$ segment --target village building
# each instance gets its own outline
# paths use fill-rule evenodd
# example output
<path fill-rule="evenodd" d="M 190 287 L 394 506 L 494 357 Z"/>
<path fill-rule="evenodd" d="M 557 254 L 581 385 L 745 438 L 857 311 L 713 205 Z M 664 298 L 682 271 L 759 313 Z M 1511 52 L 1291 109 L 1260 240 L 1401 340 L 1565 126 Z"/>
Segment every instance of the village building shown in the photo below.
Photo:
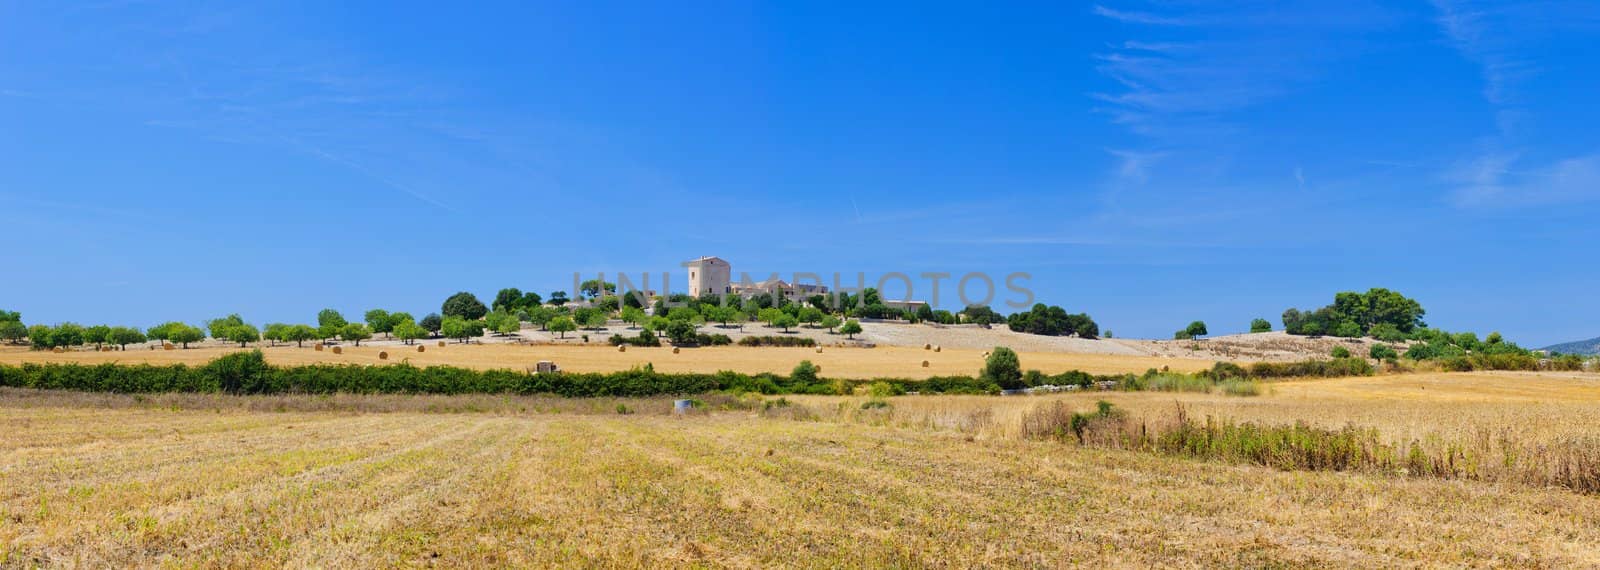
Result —
<path fill-rule="evenodd" d="M 731 280 L 731 266 L 727 261 L 715 256 L 706 256 L 684 263 L 689 273 L 689 294 L 695 296 L 707 294 L 723 294 L 731 292 L 730 284 Z"/>
<path fill-rule="evenodd" d="M 802 300 L 810 296 L 828 293 L 829 289 L 819 284 L 799 283 L 790 283 L 775 276 L 761 281 L 752 283 L 736 282 L 732 279 L 731 264 L 722 258 L 712 256 L 708 256 L 689 261 L 684 264 L 688 271 L 689 281 L 688 293 L 695 296 L 707 294 L 733 294 L 746 297 L 764 293 L 776 295 L 780 294 L 792 300 Z"/>

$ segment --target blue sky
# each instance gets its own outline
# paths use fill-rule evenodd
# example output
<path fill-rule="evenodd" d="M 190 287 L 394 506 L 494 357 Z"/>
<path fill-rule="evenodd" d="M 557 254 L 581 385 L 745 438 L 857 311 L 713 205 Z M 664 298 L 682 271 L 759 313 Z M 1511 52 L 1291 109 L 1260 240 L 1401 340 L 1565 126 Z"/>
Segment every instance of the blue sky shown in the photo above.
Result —
<path fill-rule="evenodd" d="M 572 272 L 669 272 L 690 257 L 716 254 L 753 273 L 1028 272 L 1039 300 L 1086 312 L 1119 336 L 1166 336 L 1192 319 L 1206 319 L 1214 333 L 1243 330 L 1258 315 L 1275 321 L 1285 307 L 1320 307 L 1337 291 L 1386 286 L 1420 299 L 1435 327 L 1501 332 L 1529 346 L 1600 335 L 1600 8 L 1591 2 L 1107 2 L 1101 3 L 509 3 L 443 11 L 438 3 L 0 3 L 0 221 L 8 230 L 0 304 L 35 322 L 153 323 L 240 313 L 253 322 L 308 321 L 325 305 L 356 314 L 374 306 L 425 314 L 458 289 L 488 297 L 504 285 L 545 291 L 570 285 Z"/>

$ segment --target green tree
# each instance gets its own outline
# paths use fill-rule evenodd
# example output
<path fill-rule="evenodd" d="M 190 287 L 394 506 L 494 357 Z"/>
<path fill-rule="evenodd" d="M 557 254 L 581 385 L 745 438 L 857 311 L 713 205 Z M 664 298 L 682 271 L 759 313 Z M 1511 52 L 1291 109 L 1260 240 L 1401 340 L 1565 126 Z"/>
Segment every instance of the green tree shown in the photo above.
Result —
<path fill-rule="evenodd" d="M 521 303 L 523 295 L 519 288 L 502 288 L 497 294 L 491 305 L 492 310 L 505 310 L 509 312 L 522 307 Z"/>
<path fill-rule="evenodd" d="M 606 313 L 599 311 L 595 311 L 588 315 L 584 320 L 584 324 L 587 328 L 595 330 L 600 330 L 604 328 L 608 322 L 608 317 Z"/>
<path fill-rule="evenodd" d="M 620 316 L 621 320 L 630 324 L 630 328 L 634 328 L 634 326 L 643 321 L 646 317 L 645 312 L 640 308 L 629 306 L 621 308 Z"/>
<path fill-rule="evenodd" d="M 365 312 L 364 319 L 368 327 L 374 334 L 379 333 L 383 333 L 387 337 L 392 331 L 394 326 L 398 321 L 394 320 L 394 316 L 382 309 L 373 309 Z"/>
<path fill-rule="evenodd" d="M 284 330 L 281 339 L 287 342 L 295 342 L 298 347 L 303 347 L 303 342 L 307 340 L 311 340 L 319 338 L 324 338 L 319 336 L 319 330 L 304 324 L 297 324 L 290 326 Z"/>
<path fill-rule="evenodd" d="M 798 384 L 811 384 L 819 381 L 819 369 L 815 364 L 808 360 L 803 360 L 792 369 L 790 377 L 791 381 Z"/>
<path fill-rule="evenodd" d="M 832 315 L 824 315 L 819 322 L 819 326 L 828 330 L 829 333 L 833 333 L 835 328 L 837 328 L 840 324 L 840 319 Z"/>
<path fill-rule="evenodd" d="M 1008 347 L 996 347 L 990 354 L 980 372 L 980 379 L 992 382 L 1004 389 L 1010 390 L 1024 388 L 1022 369 L 1018 355 Z"/>
<path fill-rule="evenodd" d="M 28 327 L 28 339 L 33 349 L 43 349 L 53 347 L 53 329 L 46 325 L 40 324 L 36 324 Z"/>
<path fill-rule="evenodd" d="M 261 334 L 255 326 L 242 323 L 236 325 L 230 326 L 223 330 L 223 339 L 233 342 L 238 342 L 243 349 L 248 342 L 259 342 L 261 339 Z"/>
<path fill-rule="evenodd" d="M 108 341 L 119 346 L 122 350 L 126 350 L 126 346 L 130 344 L 146 342 L 146 335 L 141 332 L 136 328 L 121 326 L 111 328 L 108 337 Z"/>
<path fill-rule="evenodd" d="M 1250 333 L 1261 333 L 1270 332 L 1272 329 L 1272 324 L 1267 320 L 1263 318 L 1256 318 L 1251 322 L 1250 329 Z"/>
<path fill-rule="evenodd" d="M 701 313 L 707 321 L 722 323 L 725 327 L 738 310 L 730 306 L 712 305 L 706 305 L 702 307 Z"/>
<path fill-rule="evenodd" d="M 1368 332 L 1370 336 L 1378 340 L 1386 342 L 1400 342 L 1406 340 L 1406 333 L 1401 332 L 1396 326 L 1390 323 L 1380 323 L 1371 327 Z"/>
<path fill-rule="evenodd" d="M 262 338 L 267 341 L 274 347 L 277 342 L 284 341 L 284 333 L 291 326 L 283 323 L 268 323 L 262 330 Z"/>
<path fill-rule="evenodd" d="M 853 335 L 861 333 L 863 329 L 860 324 L 856 319 L 850 319 L 842 324 L 839 329 L 839 332 L 847 335 L 847 338 L 853 339 Z"/>
<path fill-rule="evenodd" d="M 547 329 L 548 322 L 557 315 L 557 310 L 541 305 L 537 305 L 527 308 L 528 318 L 528 322 L 538 325 L 543 329 Z"/>
<path fill-rule="evenodd" d="M 1393 360 L 1398 358 L 1398 354 L 1394 348 L 1386 344 L 1374 344 L 1369 350 L 1369 356 L 1374 359 L 1381 360 Z"/>
<path fill-rule="evenodd" d="M 392 333 L 396 338 L 400 338 L 407 345 L 413 344 L 413 341 L 427 336 L 429 332 L 416 323 L 409 320 L 405 320 L 395 325 Z"/>
<path fill-rule="evenodd" d="M 163 323 L 151 327 L 145 332 L 150 340 L 168 341 L 170 334 L 170 328 L 173 323 Z"/>
<path fill-rule="evenodd" d="M 672 321 L 665 316 L 655 315 L 648 318 L 645 323 L 644 328 L 653 331 L 664 332 L 666 328 Z"/>
<path fill-rule="evenodd" d="M 577 325 L 572 318 L 565 316 L 559 316 L 551 319 L 547 324 L 548 330 L 560 333 L 560 338 L 564 339 L 565 332 L 573 331 L 577 329 Z"/>
<path fill-rule="evenodd" d="M 1005 319 L 987 305 L 972 305 L 963 309 L 959 314 L 965 322 L 982 325 L 988 325 L 998 323 L 1005 322 Z"/>
<path fill-rule="evenodd" d="M 797 326 L 799 324 L 799 320 L 794 316 L 786 314 L 782 314 L 771 323 L 775 326 L 782 328 L 784 332 L 788 332 L 790 328 Z"/>
<path fill-rule="evenodd" d="M 501 334 L 506 334 L 513 333 L 520 329 L 520 322 L 516 316 L 503 309 L 498 309 L 487 314 L 484 318 L 483 323 L 488 330 Z"/>
<path fill-rule="evenodd" d="M 591 299 L 615 292 L 616 288 L 616 284 L 596 279 L 593 279 L 580 282 L 579 293 L 585 297 Z"/>
<path fill-rule="evenodd" d="M 548 303 L 555 306 L 562 306 L 569 302 L 567 291 L 557 291 L 552 291 L 549 296 Z"/>
<path fill-rule="evenodd" d="M 22 322 L 21 313 L 16 311 L 0 310 L 0 322 Z"/>
<path fill-rule="evenodd" d="M 1334 358 L 1347 358 L 1351 356 L 1350 350 L 1343 346 L 1334 346 L 1330 352 L 1330 356 Z"/>
<path fill-rule="evenodd" d="M 543 304 L 543 301 L 540 295 L 530 291 L 523 294 L 523 296 L 518 303 L 519 308 L 528 309 L 528 308 L 537 307 Z"/>
<path fill-rule="evenodd" d="M 111 329 L 108 325 L 94 325 L 84 329 L 83 338 L 85 343 L 94 344 L 97 349 L 108 342 Z"/>
<path fill-rule="evenodd" d="M 1185 329 L 1185 332 L 1191 337 L 1198 337 L 1208 335 L 1207 325 L 1202 321 L 1192 321 Z"/>
<path fill-rule="evenodd" d="M 775 324 L 776 320 L 785 315 L 780 309 L 772 308 L 765 308 L 758 311 L 757 316 L 759 321 L 767 323 L 770 326 L 776 326 Z"/>
<path fill-rule="evenodd" d="M 237 326 L 246 324 L 237 312 L 227 316 L 206 321 L 206 327 L 212 339 L 226 339 L 228 329 Z"/>
<path fill-rule="evenodd" d="M 815 327 L 815 324 L 821 321 L 825 314 L 818 308 L 808 306 L 799 310 L 796 317 L 799 322 Z"/>
<path fill-rule="evenodd" d="M 85 328 L 75 323 L 68 322 L 60 324 L 53 328 L 51 334 L 51 346 L 60 346 L 64 347 L 77 346 L 84 344 L 85 340 Z"/>
<path fill-rule="evenodd" d="M 442 327 L 442 319 L 440 315 L 436 313 L 430 313 L 418 321 L 418 325 L 431 334 L 436 334 L 440 332 Z"/>
<path fill-rule="evenodd" d="M 482 322 L 477 320 L 470 320 L 457 316 L 448 316 L 443 319 L 441 331 L 444 336 L 448 338 L 456 339 L 462 343 L 467 343 L 470 338 L 482 335 Z"/>
<path fill-rule="evenodd" d="M 514 334 L 520 331 L 521 323 L 517 316 L 500 311 L 501 316 L 493 326 L 493 330 L 498 333 L 504 335 Z"/>
<path fill-rule="evenodd" d="M 483 318 L 488 312 L 488 308 L 472 294 L 468 292 L 459 292 L 446 299 L 442 306 L 442 314 L 447 317 L 453 316 L 460 317 L 466 320 L 477 320 Z"/>
<path fill-rule="evenodd" d="M 4 320 L 0 322 L 0 340 L 9 343 L 16 343 L 27 337 L 28 333 L 27 327 L 19 320 Z"/>
<path fill-rule="evenodd" d="M 205 338 L 204 332 L 199 328 L 184 323 L 176 322 L 168 323 L 166 331 L 167 335 L 167 340 L 180 344 L 182 348 L 187 349 L 189 343 L 201 341 Z"/>
<path fill-rule="evenodd" d="M 370 339 L 372 336 L 372 332 L 365 324 L 359 323 L 348 323 L 340 332 L 341 339 L 353 342 L 355 346 L 359 347 L 362 340 Z"/>
<path fill-rule="evenodd" d="M 674 345 L 689 345 L 694 344 L 697 339 L 695 327 L 691 322 L 684 320 L 670 320 L 665 329 L 665 333 Z"/>
<path fill-rule="evenodd" d="M 318 330 L 321 339 L 330 339 L 338 335 L 348 323 L 339 311 L 330 308 L 326 308 L 318 312 L 317 318 Z"/>

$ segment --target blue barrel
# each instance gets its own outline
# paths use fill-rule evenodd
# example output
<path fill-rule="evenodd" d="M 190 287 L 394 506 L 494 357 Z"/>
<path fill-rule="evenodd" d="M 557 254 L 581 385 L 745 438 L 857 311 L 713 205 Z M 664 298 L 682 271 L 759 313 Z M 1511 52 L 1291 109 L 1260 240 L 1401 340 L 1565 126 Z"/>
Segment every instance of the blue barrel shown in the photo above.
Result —
<path fill-rule="evenodd" d="M 679 399 L 674 401 L 674 408 L 673 410 L 675 414 L 686 414 L 693 408 L 693 401 L 689 399 Z"/>

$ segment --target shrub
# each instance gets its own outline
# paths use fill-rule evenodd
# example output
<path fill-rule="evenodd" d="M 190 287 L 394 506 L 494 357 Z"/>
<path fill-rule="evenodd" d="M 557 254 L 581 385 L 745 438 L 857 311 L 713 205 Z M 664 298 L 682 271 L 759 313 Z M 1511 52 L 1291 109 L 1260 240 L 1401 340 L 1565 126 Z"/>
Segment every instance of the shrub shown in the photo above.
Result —
<path fill-rule="evenodd" d="M 815 340 L 807 337 L 760 336 L 759 336 L 753 336 L 740 339 L 737 344 L 741 346 L 749 346 L 756 347 L 763 346 L 786 347 L 812 347 L 816 345 Z"/>
<path fill-rule="evenodd" d="M 1193 392 L 1206 393 L 1211 391 L 1213 384 L 1210 380 L 1201 377 L 1174 373 L 1163 373 L 1142 379 L 1142 388 L 1151 391 L 1182 392 Z"/>
<path fill-rule="evenodd" d="M 980 372 L 980 379 L 991 382 L 1006 390 L 1025 388 L 1020 362 L 1016 353 L 1007 347 L 996 347 L 987 358 L 985 365 Z"/>
<path fill-rule="evenodd" d="M 619 334 L 610 337 L 609 342 L 613 345 L 626 345 L 646 347 L 660 347 L 661 343 L 654 333 L 647 329 L 643 329 L 637 336 L 631 337 Z"/>
<path fill-rule="evenodd" d="M 1335 346 L 1330 352 L 1330 356 L 1334 358 L 1349 358 L 1351 355 L 1350 351 L 1344 346 Z"/>
<path fill-rule="evenodd" d="M 1297 377 L 1334 377 L 1371 375 L 1374 371 L 1372 365 L 1365 358 L 1340 358 L 1329 360 L 1311 360 L 1287 363 L 1260 362 L 1252 363 L 1248 369 L 1248 377 L 1258 379 Z"/>
<path fill-rule="evenodd" d="M 1393 347 L 1386 344 L 1374 344 L 1369 350 L 1369 356 L 1374 359 L 1381 360 L 1393 360 L 1398 358 L 1398 354 Z"/>
<path fill-rule="evenodd" d="M 818 370 L 815 364 L 808 360 L 803 360 L 793 368 L 791 375 L 791 379 L 796 382 L 815 383 L 819 381 Z"/>
<path fill-rule="evenodd" d="M 1259 382 L 1255 380 L 1239 379 L 1236 378 L 1223 381 L 1217 385 L 1225 395 L 1247 397 L 1260 395 L 1261 391 L 1261 387 Z"/>
<path fill-rule="evenodd" d="M 1267 320 L 1263 318 L 1256 318 L 1251 322 L 1250 329 L 1250 333 L 1259 333 L 1270 332 L 1272 329 L 1272 324 Z"/>

